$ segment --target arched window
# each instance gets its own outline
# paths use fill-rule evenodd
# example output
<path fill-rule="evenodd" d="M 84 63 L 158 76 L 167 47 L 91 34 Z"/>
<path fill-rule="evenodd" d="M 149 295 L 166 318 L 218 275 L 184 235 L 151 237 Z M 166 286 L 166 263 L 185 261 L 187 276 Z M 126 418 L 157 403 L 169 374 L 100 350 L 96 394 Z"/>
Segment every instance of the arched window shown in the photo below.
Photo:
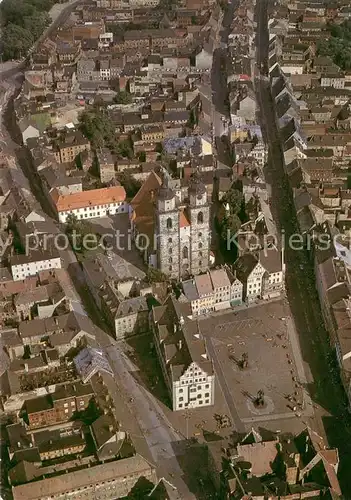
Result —
<path fill-rule="evenodd" d="M 172 238 L 169 238 L 168 241 L 170 243 L 172 243 Z"/>
<path fill-rule="evenodd" d="M 202 236 L 202 232 L 199 232 L 198 235 L 199 238 L 203 237 Z"/>
<path fill-rule="evenodd" d="M 169 263 L 172 263 L 172 257 L 169 257 Z"/>
<path fill-rule="evenodd" d="M 169 250 L 169 254 L 172 254 L 172 247 L 170 247 Z"/>
<path fill-rule="evenodd" d="M 203 246 L 201 242 L 200 243 L 199 241 L 198 248 L 202 248 L 202 246 Z"/>
<path fill-rule="evenodd" d="M 183 259 L 187 259 L 189 254 L 188 247 L 185 246 L 183 249 Z"/>
<path fill-rule="evenodd" d="M 172 229 L 172 220 L 173 219 L 169 218 L 167 220 L 167 229 Z"/>
<path fill-rule="evenodd" d="M 204 217 L 202 212 L 199 212 L 197 218 L 197 222 L 198 224 L 202 224 L 204 221 Z"/>
<path fill-rule="evenodd" d="M 199 266 L 202 266 L 202 261 L 199 261 Z"/>

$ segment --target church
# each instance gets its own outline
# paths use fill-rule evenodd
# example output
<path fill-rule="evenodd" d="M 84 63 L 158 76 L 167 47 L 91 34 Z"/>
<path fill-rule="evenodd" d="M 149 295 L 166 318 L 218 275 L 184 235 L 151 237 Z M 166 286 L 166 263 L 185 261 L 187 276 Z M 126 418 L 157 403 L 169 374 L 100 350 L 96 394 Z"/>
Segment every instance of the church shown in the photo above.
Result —
<path fill-rule="evenodd" d="M 191 176 L 186 194 L 169 175 L 166 171 L 159 174 L 152 172 L 131 202 L 131 222 L 134 239 L 136 242 L 144 236 L 151 244 L 144 251 L 144 257 L 147 264 L 158 269 L 166 275 L 173 279 L 182 279 L 205 272 L 209 266 L 210 244 L 210 207 L 205 186 L 201 180 L 199 172 L 195 171 Z"/>

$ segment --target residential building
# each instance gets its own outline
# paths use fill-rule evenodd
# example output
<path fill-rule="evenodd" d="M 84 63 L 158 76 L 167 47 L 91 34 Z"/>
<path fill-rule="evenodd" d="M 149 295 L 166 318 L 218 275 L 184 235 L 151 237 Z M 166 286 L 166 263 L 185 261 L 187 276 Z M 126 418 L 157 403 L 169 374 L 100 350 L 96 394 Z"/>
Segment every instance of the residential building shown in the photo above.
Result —
<path fill-rule="evenodd" d="M 135 455 L 131 457 L 95 465 L 71 472 L 67 472 L 63 475 L 57 475 L 41 479 L 24 484 L 12 487 L 12 492 L 14 500 L 36 500 L 40 498 L 46 500 L 63 498 L 68 496 L 74 500 L 78 500 L 82 498 L 82 491 L 87 498 L 94 498 L 97 500 L 111 500 L 127 496 L 130 491 L 140 478 L 144 478 L 154 483 L 156 482 L 156 473 L 155 468 L 140 455 Z"/>
<path fill-rule="evenodd" d="M 109 149 L 103 148 L 96 152 L 100 175 L 100 179 L 102 183 L 107 183 L 115 179 L 115 160 Z"/>
<path fill-rule="evenodd" d="M 30 276 L 34 276 L 39 272 L 45 270 L 61 269 L 62 265 L 61 259 L 58 251 L 54 249 L 46 250 L 39 250 L 31 250 L 28 254 L 16 254 L 11 257 L 10 260 L 11 271 L 14 281 L 22 280 Z"/>
<path fill-rule="evenodd" d="M 111 187 L 98 189 L 80 192 L 67 195 L 61 195 L 56 191 L 52 193 L 53 201 L 54 201 L 60 222 L 66 222 L 68 215 L 75 215 L 78 219 L 97 218 L 110 215 L 114 215 L 122 213 L 128 213 L 128 205 L 126 201 L 126 194 L 123 186 L 113 186 Z"/>
<path fill-rule="evenodd" d="M 183 291 L 185 296 L 190 303 L 193 317 L 228 308 L 242 304 L 243 296 L 243 284 L 231 273 L 229 269 L 222 268 L 209 271 L 205 274 L 197 276 L 193 279 L 182 282 Z"/>
<path fill-rule="evenodd" d="M 197 322 L 188 320 L 186 311 L 182 311 L 182 306 L 188 306 L 180 303 L 171 295 L 162 306 L 153 307 L 151 314 L 151 323 L 153 330 L 155 347 L 159 358 L 163 373 L 172 401 L 172 407 L 174 411 L 182 411 L 207 406 L 214 404 L 214 394 L 215 376 L 212 363 L 206 350 L 206 345 Z"/>
<path fill-rule="evenodd" d="M 236 274 L 239 280 L 243 283 L 244 289 L 244 297 L 247 302 L 251 302 L 261 298 L 267 299 L 272 297 L 279 296 L 282 292 L 284 288 L 284 265 L 282 257 L 282 253 L 275 248 L 265 248 L 257 253 L 245 253 L 239 257 L 235 264 Z"/>
<path fill-rule="evenodd" d="M 70 131 L 62 135 L 61 136 L 58 141 L 55 142 L 54 147 L 54 151 L 55 159 L 58 163 L 62 163 L 73 162 L 78 154 L 84 151 L 90 151 L 90 144 L 88 140 L 84 137 L 80 131 L 74 130 L 75 131 Z"/>
<path fill-rule="evenodd" d="M 26 401 L 24 406 L 28 417 L 29 425 L 31 429 L 53 425 L 70 420 L 73 414 L 76 412 L 82 411 L 87 408 L 90 401 L 94 394 L 94 392 L 90 384 L 85 385 L 77 382 L 73 384 L 60 386 L 53 393 L 32 399 Z"/>

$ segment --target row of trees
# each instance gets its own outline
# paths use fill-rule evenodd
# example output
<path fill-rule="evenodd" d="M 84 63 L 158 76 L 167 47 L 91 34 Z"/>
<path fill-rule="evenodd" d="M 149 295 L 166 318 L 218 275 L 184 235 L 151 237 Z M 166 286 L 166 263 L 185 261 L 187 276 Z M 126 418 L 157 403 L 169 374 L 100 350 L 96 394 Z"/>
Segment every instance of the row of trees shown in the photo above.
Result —
<path fill-rule="evenodd" d="M 331 37 L 322 39 L 318 45 L 318 55 L 331 57 L 335 63 L 344 70 L 348 70 L 351 69 L 351 21 L 347 20 L 340 25 L 331 24 L 329 27 Z"/>
<path fill-rule="evenodd" d="M 47 12 L 55 2 L 52 0 L 4 0 L 0 5 L 0 13 L 3 25 L 1 40 L 4 60 L 13 59 L 17 59 L 25 56 L 32 45 L 38 39 L 45 29 L 50 23 L 50 17 Z"/>

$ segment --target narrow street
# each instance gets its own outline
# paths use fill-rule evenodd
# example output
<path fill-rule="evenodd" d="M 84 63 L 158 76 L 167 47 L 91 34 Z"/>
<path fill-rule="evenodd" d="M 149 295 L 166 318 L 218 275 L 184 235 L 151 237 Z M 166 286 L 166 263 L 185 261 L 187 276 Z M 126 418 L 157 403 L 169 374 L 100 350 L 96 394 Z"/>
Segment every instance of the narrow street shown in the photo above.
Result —
<path fill-rule="evenodd" d="M 304 362 L 308 365 L 313 381 L 307 388 L 316 406 L 316 415 L 322 425 L 330 446 L 338 448 L 340 456 L 339 477 L 341 486 L 344 492 L 351 492 L 351 478 L 349 473 L 351 466 L 351 419 L 347 410 L 346 397 L 338 373 L 335 356 L 330 347 L 328 333 L 325 329 L 315 284 L 313 260 L 305 250 L 301 251 L 292 250 L 287 243 L 291 235 L 299 232 L 291 189 L 285 172 L 282 148 L 280 142 L 270 90 L 269 81 L 262 75 L 256 80 L 256 89 L 261 111 L 261 123 L 268 141 L 269 157 L 265 173 L 267 182 L 271 183 L 272 191 L 271 209 L 279 230 L 285 231 L 286 279 L 287 295 L 298 333 Z M 262 0 L 257 3 L 256 17 L 258 25 L 257 34 L 257 60 L 259 65 L 266 63 L 268 54 L 268 0 Z"/>
<path fill-rule="evenodd" d="M 215 138 L 218 162 L 224 166 L 230 166 L 230 158 L 221 137 L 225 132 L 225 127 L 223 122 L 223 118 L 229 119 L 227 76 L 225 65 L 228 37 L 230 33 L 230 27 L 233 17 L 235 8 L 237 7 L 238 0 L 231 0 L 228 4 L 223 17 L 222 26 L 220 33 L 219 47 L 214 50 L 211 77 L 213 112 L 213 127 Z"/>

